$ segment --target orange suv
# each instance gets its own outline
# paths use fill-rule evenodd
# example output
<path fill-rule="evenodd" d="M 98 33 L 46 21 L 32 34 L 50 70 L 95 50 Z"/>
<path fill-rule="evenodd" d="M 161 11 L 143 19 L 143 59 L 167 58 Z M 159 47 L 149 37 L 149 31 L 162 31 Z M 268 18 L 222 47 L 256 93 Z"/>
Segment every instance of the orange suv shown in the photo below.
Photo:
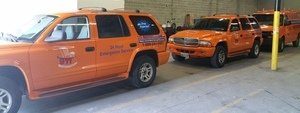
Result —
<path fill-rule="evenodd" d="M 286 44 L 291 43 L 293 44 L 293 47 L 297 47 L 299 46 L 300 38 L 300 16 L 299 18 L 300 13 L 295 11 L 287 10 L 285 10 L 281 12 L 280 19 L 280 26 L 279 30 L 280 34 L 279 45 L 279 52 L 283 52 Z M 271 47 L 272 45 L 273 29 L 273 25 L 274 11 L 270 10 L 265 10 L 263 11 L 259 11 L 255 13 L 254 14 L 253 16 L 257 19 L 261 26 L 263 37 L 263 42 L 262 46 L 265 47 Z"/>
<path fill-rule="evenodd" d="M 227 58 L 243 54 L 248 53 L 250 57 L 257 58 L 260 53 L 260 47 L 262 40 L 262 32 L 259 25 L 257 21 L 254 17 L 247 16 L 243 16 L 227 14 L 221 14 L 203 18 L 199 22 L 195 23 L 194 30 L 188 30 L 179 32 L 169 38 L 169 42 L 168 46 L 172 54 L 173 58 L 177 61 L 183 61 L 190 58 L 210 58 L 210 62 L 213 67 L 218 68 L 223 67 L 226 62 Z"/>
<path fill-rule="evenodd" d="M 156 68 L 161 65 L 167 63 L 169 58 L 170 53 L 166 51 L 167 40 L 163 30 L 155 18 L 149 14 L 138 11 L 125 11 L 115 10 L 109 11 L 99 8 L 84 8 L 78 11 L 62 13 L 51 15 L 42 15 L 35 17 L 25 32 L 20 36 L 14 39 L 4 41 L 0 41 L 0 109 L 0 113 L 16 113 L 20 107 L 22 95 L 26 95 L 33 100 L 67 93 L 128 79 L 132 86 L 139 88 L 143 88 L 151 85 L 156 75 Z"/>

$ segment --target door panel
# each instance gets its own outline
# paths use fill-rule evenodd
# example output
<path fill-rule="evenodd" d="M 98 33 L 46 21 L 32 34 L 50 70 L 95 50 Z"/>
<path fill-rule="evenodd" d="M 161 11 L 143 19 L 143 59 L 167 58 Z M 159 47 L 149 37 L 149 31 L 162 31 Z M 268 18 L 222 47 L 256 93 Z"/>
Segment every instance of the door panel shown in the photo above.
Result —
<path fill-rule="evenodd" d="M 95 46 L 95 42 L 88 40 L 83 40 L 81 41 L 59 42 L 33 46 L 30 51 L 30 57 L 32 73 L 34 84 L 35 89 L 41 89 L 46 88 L 63 85 L 71 83 L 90 79 L 94 78 L 96 73 L 95 62 L 95 52 L 86 52 L 85 47 Z"/>
<path fill-rule="evenodd" d="M 123 17 L 119 15 L 97 15 L 96 18 L 97 28 L 99 36 L 96 42 L 96 49 L 97 53 L 96 57 L 97 69 L 97 78 L 109 78 L 113 77 L 122 73 L 126 73 L 128 69 L 129 65 L 129 61 L 133 52 L 136 47 L 131 45 L 138 45 L 133 42 L 137 42 L 137 38 L 133 38 L 129 32 L 129 30 L 124 18 L 125 17 Z"/>
<path fill-rule="evenodd" d="M 239 52 L 239 51 L 243 50 L 243 46 L 242 41 L 243 33 L 242 33 L 240 25 L 238 20 L 236 19 L 235 19 L 231 21 L 230 29 L 229 38 L 230 38 L 229 43 L 230 47 L 229 45 L 229 53 Z"/>
<path fill-rule="evenodd" d="M 87 48 L 95 47 L 95 40 L 90 39 L 89 30 L 89 26 L 87 17 L 83 16 L 76 17 L 67 18 L 57 25 L 49 35 L 43 42 L 37 43 L 33 45 L 29 52 L 30 56 L 32 78 L 33 78 L 35 90 L 54 87 L 69 87 L 65 85 L 72 83 L 79 82 L 95 78 L 96 70 L 96 65 L 95 56 L 96 52 L 92 50 Z"/>

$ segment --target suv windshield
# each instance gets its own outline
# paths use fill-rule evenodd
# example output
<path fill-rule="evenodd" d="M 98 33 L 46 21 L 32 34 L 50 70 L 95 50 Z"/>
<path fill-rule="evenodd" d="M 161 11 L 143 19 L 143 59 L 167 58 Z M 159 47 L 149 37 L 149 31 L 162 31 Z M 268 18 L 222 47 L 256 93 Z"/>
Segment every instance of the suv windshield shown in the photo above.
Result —
<path fill-rule="evenodd" d="M 272 14 L 256 14 L 254 15 L 253 15 L 258 21 L 260 25 L 265 25 L 272 26 L 273 24 L 274 15 Z M 280 15 L 280 25 L 282 25 L 283 21 L 283 15 Z"/>
<path fill-rule="evenodd" d="M 35 40 L 45 28 L 49 25 L 57 18 L 56 16 L 44 15 L 38 15 L 40 16 L 35 16 L 26 26 L 22 31 L 25 31 L 21 33 L 20 37 L 17 38 L 17 41 L 26 42 L 34 42 Z"/>
<path fill-rule="evenodd" d="M 200 20 L 198 20 L 200 21 L 196 23 L 194 27 L 194 29 L 199 30 L 208 30 L 223 31 L 227 31 L 229 24 L 229 19 L 212 18 L 205 18 Z"/>

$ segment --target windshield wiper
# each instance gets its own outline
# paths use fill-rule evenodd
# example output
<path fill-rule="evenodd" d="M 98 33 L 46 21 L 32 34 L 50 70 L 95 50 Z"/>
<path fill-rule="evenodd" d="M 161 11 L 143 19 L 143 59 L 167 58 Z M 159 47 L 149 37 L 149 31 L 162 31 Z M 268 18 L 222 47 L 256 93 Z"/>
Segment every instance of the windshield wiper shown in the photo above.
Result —
<path fill-rule="evenodd" d="M 0 34 L 0 39 L 5 41 L 18 42 L 17 37 L 11 34 L 6 34 L 2 32 Z"/>

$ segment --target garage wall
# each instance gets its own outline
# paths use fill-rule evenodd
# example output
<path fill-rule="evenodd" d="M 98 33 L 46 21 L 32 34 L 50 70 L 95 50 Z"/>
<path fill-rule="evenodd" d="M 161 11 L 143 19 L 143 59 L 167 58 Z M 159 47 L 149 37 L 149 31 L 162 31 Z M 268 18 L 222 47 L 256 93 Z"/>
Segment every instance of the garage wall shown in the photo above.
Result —
<path fill-rule="evenodd" d="M 300 0 L 282 0 L 282 8 L 285 9 L 283 8 L 287 9 L 291 9 L 300 11 Z M 260 10 L 265 9 L 274 9 L 274 0 L 260 0 L 260 4 L 259 2 L 258 7 Z"/>
<path fill-rule="evenodd" d="M 124 8 L 124 0 L 77 0 L 78 2 L 78 8 L 87 7 L 104 7 L 108 9 Z"/>
<path fill-rule="evenodd" d="M 178 25 L 183 25 L 186 14 L 190 14 L 192 19 L 215 14 L 218 13 L 228 13 L 251 14 L 257 10 L 257 0 L 78 0 L 78 7 L 91 7 L 95 6 L 100 7 L 105 7 L 109 9 L 121 8 L 132 9 L 139 9 L 142 11 L 150 12 L 152 14 L 162 23 L 169 21 L 173 21 Z"/>
<path fill-rule="evenodd" d="M 212 15 L 218 13 L 233 13 L 246 14 L 250 14 L 257 10 L 257 0 L 125 0 L 125 8 L 128 9 L 138 9 L 149 12 L 156 16 L 161 23 L 165 23 L 166 21 L 170 20 L 174 21 L 177 25 L 182 25 L 184 21 L 185 15 L 190 14 L 192 19 L 193 18 L 198 18 L 203 16 Z"/>

